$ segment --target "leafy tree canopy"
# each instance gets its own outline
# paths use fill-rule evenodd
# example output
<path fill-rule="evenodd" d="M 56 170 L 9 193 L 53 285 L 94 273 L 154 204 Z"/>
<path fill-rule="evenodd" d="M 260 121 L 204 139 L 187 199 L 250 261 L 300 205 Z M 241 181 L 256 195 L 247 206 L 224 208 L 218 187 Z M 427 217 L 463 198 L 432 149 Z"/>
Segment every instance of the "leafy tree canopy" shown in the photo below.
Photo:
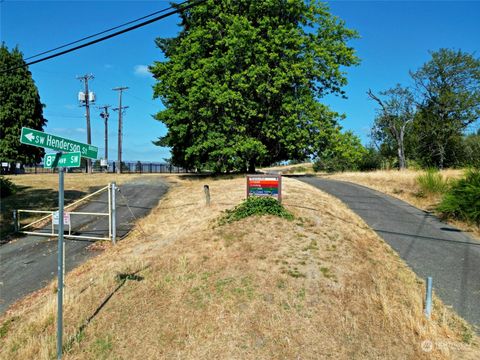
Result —
<path fill-rule="evenodd" d="M 256 165 L 265 165 L 284 160 L 303 159 L 318 150 L 318 138 L 325 135 L 325 124 L 335 125 L 337 115 L 316 101 L 328 93 L 344 95 L 342 88 L 347 82 L 341 67 L 357 64 L 358 60 L 347 42 L 357 34 L 346 28 L 343 22 L 329 13 L 326 5 L 314 1 L 290 0 L 209 0 L 182 13 L 181 32 L 173 39 L 157 39 L 156 43 L 168 60 L 155 63 L 149 68 L 158 81 L 154 87 L 154 98 L 160 98 L 166 108 L 154 117 L 167 126 L 168 132 L 155 143 L 159 145 L 171 147 L 173 164 L 190 168 L 208 166 L 218 171 L 236 169 L 253 171 Z"/>
<path fill-rule="evenodd" d="M 21 144 L 19 140 L 22 126 L 42 130 L 47 121 L 43 116 L 43 108 L 38 91 L 31 74 L 27 67 L 22 67 L 17 69 L 0 73 L 0 160 L 12 163 L 18 161 L 24 163 L 34 163 L 39 162 L 44 153 L 43 149 L 27 145 Z M 22 53 L 16 47 L 10 52 L 4 43 L 0 48 L 0 68 L 1 70 L 14 68 L 25 64 Z"/>
<path fill-rule="evenodd" d="M 418 144 L 419 150 L 423 155 L 425 162 L 441 168 L 448 165 L 448 158 L 454 151 L 454 147 L 466 127 L 480 118 L 480 59 L 475 58 L 472 54 L 448 49 L 441 49 L 431 53 L 432 58 L 419 69 L 411 74 L 417 89 L 419 100 L 419 111 L 417 124 Z"/>
<path fill-rule="evenodd" d="M 359 138 L 350 131 L 343 132 L 342 133 L 338 127 L 332 134 L 329 144 L 318 155 L 314 163 L 314 170 L 317 171 L 338 172 L 339 171 L 358 170 L 361 166 L 364 157 L 368 154 L 368 150 L 363 147 Z"/>

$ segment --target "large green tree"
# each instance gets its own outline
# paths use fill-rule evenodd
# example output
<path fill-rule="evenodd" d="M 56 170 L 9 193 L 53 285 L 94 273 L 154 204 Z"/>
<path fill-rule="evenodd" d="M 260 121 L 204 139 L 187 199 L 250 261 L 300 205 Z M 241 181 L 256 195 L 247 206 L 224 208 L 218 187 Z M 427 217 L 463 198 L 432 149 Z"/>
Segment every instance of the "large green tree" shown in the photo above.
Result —
<path fill-rule="evenodd" d="M 39 93 L 32 77 L 31 73 L 25 65 L 22 54 L 18 48 L 15 48 L 10 51 L 3 43 L 0 49 L 0 160 L 3 162 L 9 162 L 12 169 L 15 162 L 20 162 L 24 164 L 38 163 L 45 151 L 41 148 L 21 144 L 19 140 L 22 126 L 42 130 L 47 121 L 43 115 L 43 109 L 44 105 L 41 103 Z"/>
<path fill-rule="evenodd" d="M 167 126 L 168 132 L 155 144 L 171 147 L 173 164 L 190 168 L 207 166 L 219 171 L 236 169 L 254 171 L 255 166 L 269 164 L 283 160 L 303 159 L 317 151 L 319 138 L 325 135 L 323 123 L 332 124 L 336 115 L 316 101 L 328 93 L 343 94 L 342 87 L 347 83 L 342 67 L 358 63 L 353 49 L 347 45 L 348 40 L 356 36 L 355 32 L 346 28 L 343 22 L 330 14 L 326 6 L 315 1 L 293 0 L 208 0 L 202 4 L 181 13 L 181 31 L 175 39 L 156 39 L 156 44 L 164 53 L 167 60 L 155 63 L 149 68 L 158 81 L 154 87 L 154 97 L 160 98 L 166 108 L 154 117 Z"/>
<path fill-rule="evenodd" d="M 449 165 L 454 165 L 456 161 L 455 149 L 461 141 L 462 135 L 467 126 L 478 120 L 480 116 L 480 59 L 475 58 L 472 54 L 448 49 L 442 49 L 431 53 L 432 58 L 419 69 L 411 74 L 416 86 L 419 99 L 419 109 L 416 120 L 415 129 L 417 140 L 417 151 L 425 164 L 442 168 Z"/>

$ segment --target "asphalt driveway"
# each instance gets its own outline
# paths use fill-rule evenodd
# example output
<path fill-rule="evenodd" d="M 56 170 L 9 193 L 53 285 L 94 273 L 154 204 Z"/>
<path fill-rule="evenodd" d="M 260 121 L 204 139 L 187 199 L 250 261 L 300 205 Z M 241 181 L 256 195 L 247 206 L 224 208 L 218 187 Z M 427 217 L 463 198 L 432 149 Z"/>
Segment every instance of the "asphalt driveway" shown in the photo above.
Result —
<path fill-rule="evenodd" d="M 457 229 L 441 221 L 430 213 L 418 209 L 404 202 L 363 186 L 347 182 L 310 177 L 298 178 L 338 198 L 351 208 L 357 214 L 400 255 L 419 277 L 424 279 L 430 275 L 433 279 L 434 291 L 447 305 L 451 305 L 455 311 L 477 328 L 477 333 L 480 328 L 480 243 Z"/>
<path fill-rule="evenodd" d="M 12 303 L 30 293 L 43 287 L 56 277 L 57 265 L 57 238 L 30 235 L 28 236 L 20 237 L 0 247 L 0 315 L 4 312 Z M 168 189 L 168 185 L 161 177 L 153 176 L 136 178 L 129 182 L 120 186 L 120 190 L 117 194 L 117 239 L 126 235 L 131 229 L 136 219 L 146 215 L 158 202 Z M 108 237 L 108 216 L 80 216 L 72 216 L 72 230 L 75 234 L 99 237 Z M 84 240 L 75 240 L 65 239 L 66 257 L 66 271 L 69 271 L 98 253 L 87 248 L 94 241 Z M 107 192 L 103 192 L 100 196 L 94 198 L 76 211 L 89 212 L 108 212 Z M 43 231 L 49 232 L 48 227 Z"/>

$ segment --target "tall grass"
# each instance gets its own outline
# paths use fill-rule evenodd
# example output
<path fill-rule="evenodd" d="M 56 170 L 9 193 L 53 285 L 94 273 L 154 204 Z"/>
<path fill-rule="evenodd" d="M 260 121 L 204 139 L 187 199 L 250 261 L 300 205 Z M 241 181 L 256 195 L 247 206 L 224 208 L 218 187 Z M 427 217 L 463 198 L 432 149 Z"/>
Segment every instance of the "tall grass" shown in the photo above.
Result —
<path fill-rule="evenodd" d="M 428 169 L 424 174 L 417 176 L 416 181 L 420 188 L 420 195 L 424 196 L 433 195 L 439 195 L 443 194 L 448 191 L 449 187 L 449 182 L 445 179 L 443 177 L 437 169 Z"/>
<path fill-rule="evenodd" d="M 446 216 L 468 221 L 480 225 L 480 169 L 469 169 L 464 178 L 454 181 L 450 189 L 446 194 L 437 208 L 437 210 Z"/>

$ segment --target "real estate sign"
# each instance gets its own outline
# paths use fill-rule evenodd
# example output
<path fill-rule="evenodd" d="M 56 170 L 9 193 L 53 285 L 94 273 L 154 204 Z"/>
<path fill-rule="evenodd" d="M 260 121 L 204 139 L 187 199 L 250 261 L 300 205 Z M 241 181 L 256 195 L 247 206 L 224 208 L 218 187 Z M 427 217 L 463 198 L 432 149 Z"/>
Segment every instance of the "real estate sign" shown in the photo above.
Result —
<path fill-rule="evenodd" d="M 279 201 L 281 201 L 281 175 L 271 174 L 265 175 L 247 175 L 247 197 L 252 196 L 268 196 L 276 198 Z"/>

